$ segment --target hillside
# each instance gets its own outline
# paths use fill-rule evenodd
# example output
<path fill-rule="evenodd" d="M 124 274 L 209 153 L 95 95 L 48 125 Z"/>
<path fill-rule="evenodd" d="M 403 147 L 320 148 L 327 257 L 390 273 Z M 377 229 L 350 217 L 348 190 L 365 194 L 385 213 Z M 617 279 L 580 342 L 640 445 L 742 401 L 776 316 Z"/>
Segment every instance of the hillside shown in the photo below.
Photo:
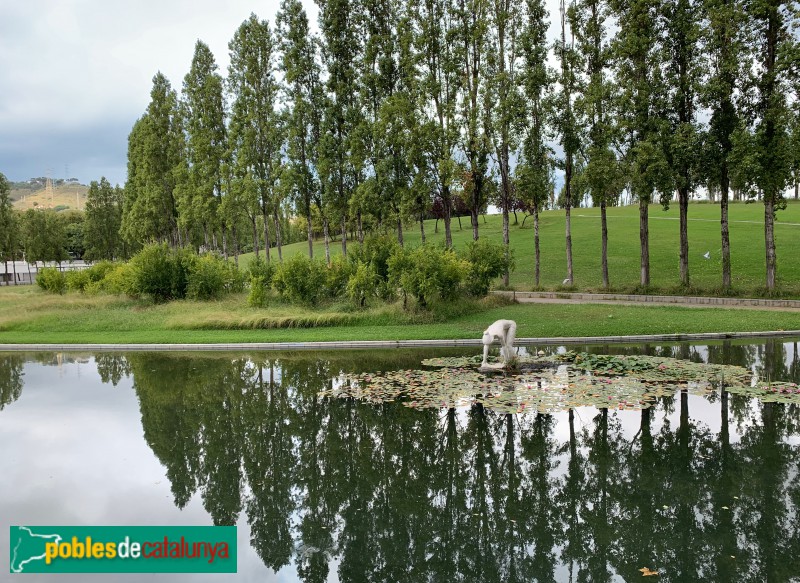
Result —
<path fill-rule="evenodd" d="M 84 210 L 88 186 L 73 183 L 54 187 L 52 198 L 48 195 L 45 189 L 41 188 L 34 191 L 26 190 L 12 189 L 10 194 L 16 209 L 23 211 L 32 208 L 57 208 L 62 210 L 66 208 Z"/>

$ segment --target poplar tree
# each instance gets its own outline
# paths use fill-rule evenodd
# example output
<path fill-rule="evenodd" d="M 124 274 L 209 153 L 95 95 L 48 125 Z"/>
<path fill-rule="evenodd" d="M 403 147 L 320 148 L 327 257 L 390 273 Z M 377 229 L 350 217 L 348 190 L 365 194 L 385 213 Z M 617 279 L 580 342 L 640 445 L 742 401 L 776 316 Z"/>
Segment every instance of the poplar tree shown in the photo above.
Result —
<path fill-rule="evenodd" d="M 706 18 L 702 33 L 703 50 L 708 56 L 708 71 L 700 93 L 701 103 L 708 108 L 710 115 L 703 151 L 706 184 L 710 188 L 718 188 L 720 195 L 720 222 L 721 244 L 722 287 L 724 292 L 731 288 L 731 265 L 728 211 L 731 180 L 733 145 L 734 135 L 741 119 L 736 100 L 737 89 L 744 80 L 743 65 L 745 60 L 744 43 L 745 18 L 742 0 L 705 0 L 704 11 Z"/>
<path fill-rule="evenodd" d="M 615 77 L 620 90 L 618 97 L 619 122 L 621 127 L 627 185 L 639 205 L 640 257 L 640 285 L 646 289 L 650 284 L 649 233 L 649 205 L 654 199 L 655 193 L 660 193 L 662 199 L 669 197 L 671 190 L 669 170 L 662 145 L 663 128 L 663 87 L 658 50 L 658 3 L 654 0 L 611 0 L 611 6 L 617 18 L 618 31 L 612 43 L 615 66 Z"/>
<path fill-rule="evenodd" d="M 206 248 L 217 248 L 217 230 L 222 228 L 223 241 L 225 237 L 225 226 L 221 223 L 219 210 L 223 189 L 222 167 L 226 151 L 225 105 L 223 95 L 223 81 L 210 48 L 199 39 L 196 43 L 190 70 L 184 78 L 181 105 L 181 112 L 183 116 L 183 128 L 186 133 L 187 183 L 180 189 L 181 195 L 178 200 L 179 215 L 184 228 L 201 227 L 203 235 L 203 243 Z"/>
<path fill-rule="evenodd" d="M 319 7 L 319 22 L 322 39 L 322 55 L 327 75 L 326 90 L 321 136 L 319 142 L 319 168 L 323 197 L 321 208 L 326 251 L 326 260 L 330 263 L 328 224 L 329 218 L 338 218 L 340 223 L 342 254 L 347 255 L 347 218 L 349 202 L 354 186 L 354 174 L 350 152 L 353 129 L 358 118 L 357 101 L 354 89 L 356 85 L 356 60 L 359 48 L 355 23 L 358 8 L 352 0 L 317 0 Z"/>
<path fill-rule="evenodd" d="M 548 142 L 549 137 L 547 124 L 548 104 L 551 94 L 554 75 L 547 67 L 548 45 L 547 47 L 548 14 L 542 0 L 526 0 L 525 18 L 520 40 L 522 57 L 524 62 L 521 75 L 524 100 L 525 132 L 522 144 L 522 163 L 517 166 L 515 170 L 517 181 L 517 196 L 525 202 L 534 218 L 534 232 L 535 288 L 540 286 L 540 260 L 539 211 L 545 207 L 553 191 L 552 176 L 553 157 Z"/>
<path fill-rule="evenodd" d="M 601 267 L 603 288 L 609 288 L 607 206 L 616 204 L 623 186 L 620 165 L 614 148 L 613 87 L 610 72 L 611 53 L 606 33 L 608 20 L 612 14 L 606 0 L 578 0 L 571 14 L 571 24 L 576 36 L 578 52 L 585 67 L 586 83 L 582 88 L 577 104 L 581 122 L 588 137 L 587 158 L 581 179 L 592 200 L 592 205 L 600 207 L 601 229 Z"/>
<path fill-rule="evenodd" d="M 424 0 L 415 11 L 415 27 L 417 32 L 415 42 L 420 62 L 418 99 L 419 125 L 419 143 L 424 150 L 423 155 L 435 186 L 437 196 L 441 200 L 445 234 L 445 246 L 452 248 L 451 218 L 453 211 L 453 186 L 456 180 L 457 167 L 454 160 L 459 139 L 456 118 L 459 81 L 459 71 L 454 37 L 456 33 L 452 5 L 445 0 Z"/>
<path fill-rule="evenodd" d="M 101 177 L 100 182 L 92 181 L 87 192 L 84 226 L 85 258 L 91 260 L 103 259 L 112 260 L 119 257 L 123 254 L 122 241 L 120 237 L 120 229 L 122 221 L 122 207 L 123 197 L 122 190 L 118 187 L 112 187 L 105 177 Z"/>
<path fill-rule="evenodd" d="M 579 56 L 574 47 L 573 32 L 570 27 L 570 40 L 567 42 L 567 24 L 569 20 L 568 10 L 573 10 L 573 6 L 567 7 L 566 0 L 560 0 L 560 40 L 556 42 L 555 53 L 560 65 L 559 89 L 555 99 L 556 112 L 554 120 L 563 150 L 565 229 L 567 272 L 566 284 L 572 286 L 574 281 L 571 228 L 571 209 L 573 205 L 573 194 L 575 166 L 575 160 L 580 147 L 580 129 L 574 112 L 574 101 L 579 82 L 577 70 L 579 66 Z"/>
<path fill-rule="evenodd" d="M 233 173 L 241 183 L 237 186 L 246 197 L 253 231 L 254 252 L 258 255 L 257 213 L 261 215 L 266 257 L 270 261 L 270 221 L 275 225 L 277 249 L 280 256 L 282 239 L 280 228 L 281 199 L 277 185 L 281 169 L 283 141 L 284 137 L 281 117 L 276 107 L 280 87 L 275 77 L 277 56 L 276 43 L 268 21 L 258 19 L 254 13 L 242 23 L 229 44 L 230 58 L 228 82 L 229 90 L 233 98 L 230 129 Z"/>
<path fill-rule="evenodd" d="M 177 106 L 177 96 L 166 77 L 160 72 L 154 76 L 150 103 L 145 113 L 134 125 L 128 139 L 128 179 L 125 186 L 125 198 L 121 228 L 123 238 L 135 247 L 152 240 L 168 242 L 173 245 L 181 245 L 182 238 L 178 226 L 175 196 L 176 172 L 182 162 L 184 143 Z"/>
<path fill-rule="evenodd" d="M 457 65 L 461 74 L 459 132 L 462 150 L 467 166 L 463 182 L 465 194 L 470 211 L 473 234 L 473 241 L 479 238 L 479 214 L 486 204 L 489 157 L 491 146 L 488 130 L 490 123 L 491 94 L 487 89 L 487 64 L 485 60 L 487 49 L 490 0 L 458 0 L 454 13 L 456 21 L 456 31 L 453 39 L 457 48 Z"/>
<path fill-rule="evenodd" d="M 784 193 L 788 186 L 790 178 L 792 156 L 788 131 L 790 120 L 787 98 L 792 82 L 797 82 L 798 42 L 794 35 L 797 24 L 797 3 L 793 1 L 777 0 L 755 0 L 747 4 L 747 12 L 752 29 L 750 41 L 754 66 L 751 72 L 754 92 L 752 107 L 754 118 L 754 163 L 752 183 L 763 196 L 766 263 L 766 287 L 768 291 L 775 291 L 777 264 L 774 234 L 774 221 L 776 212 L 785 207 Z"/>
<path fill-rule="evenodd" d="M 8 261 L 15 259 L 19 236 L 19 226 L 10 196 L 10 186 L 4 174 L 0 172 L 0 256 L 5 265 L 4 273 L 8 275 Z"/>
<path fill-rule="evenodd" d="M 289 175 L 295 206 L 306 219 L 309 257 L 313 257 L 312 207 L 315 203 L 321 207 L 317 167 L 317 149 L 320 136 L 320 109 L 321 95 L 320 72 L 316 56 L 316 41 L 310 34 L 307 16 L 300 0 L 283 0 L 277 19 L 281 55 L 280 66 L 284 76 L 285 87 L 284 91 L 286 106 L 284 117 L 286 125 L 286 151 Z"/>
<path fill-rule="evenodd" d="M 701 6 L 699 0 L 665 0 L 661 7 L 663 18 L 662 46 L 667 92 L 666 110 L 669 128 L 665 135 L 666 157 L 671 171 L 672 187 L 677 190 L 679 207 L 680 271 L 681 285 L 689 287 L 688 205 L 689 199 L 696 186 L 699 167 L 699 139 L 696 125 L 697 93 L 704 61 L 699 50 Z"/>
<path fill-rule="evenodd" d="M 502 215 L 503 242 L 507 259 L 503 277 L 504 286 L 509 286 L 509 212 L 513 197 L 513 190 L 511 166 L 511 153 L 516 150 L 521 132 L 520 121 L 523 105 L 520 93 L 519 81 L 521 64 L 519 39 L 522 15 L 522 6 L 514 0 L 493 0 L 490 40 L 488 54 L 491 91 L 494 107 L 490 108 L 491 138 L 500 178 L 499 189 L 499 199 Z"/>

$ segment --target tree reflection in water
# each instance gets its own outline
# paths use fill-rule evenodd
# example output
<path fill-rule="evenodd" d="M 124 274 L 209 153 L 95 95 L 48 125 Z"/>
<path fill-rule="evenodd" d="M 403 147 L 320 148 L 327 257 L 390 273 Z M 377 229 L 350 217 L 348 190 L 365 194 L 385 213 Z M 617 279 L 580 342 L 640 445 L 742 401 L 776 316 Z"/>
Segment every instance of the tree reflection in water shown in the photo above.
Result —
<path fill-rule="evenodd" d="M 637 579 L 643 566 L 659 571 L 661 581 L 789 581 L 800 573 L 798 430 L 800 414 L 796 405 L 762 403 L 724 392 L 709 397 L 719 410 L 720 432 L 691 416 L 692 398 L 682 392 L 642 411 L 572 410 L 560 416 L 500 414 L 477 404 L 465 410 L 410 409 L 395 401 L 376 404 L 318 396 L 344 371 L 349 373 L 409 365 L 359 353 L 353 361 L 338 356 L 228 357 L 133 354 L 124 359 L 134 378 L 146 441 L 167 470 L 176 505 L 182 508 L 197 491 L 215 524 L 235 524 L 243 510 L 251 530 L 251 545 L 271 570 L 293 565 L 301 581 L 326 582 L 334 568 L 340 581 L 604 581 Z M 754 366 L 771 377 L 797 381 L 798 368 L 786 365 L 782 344 L 752 350 L 724 343 L 707 350 L 707 359 Z M 5 403 L 15 390 L 14 380 L 0 382 Z M 702 360 L 692 348 L 668 355 Z M 103 363 L 112 377 L 123 363 Z"/>

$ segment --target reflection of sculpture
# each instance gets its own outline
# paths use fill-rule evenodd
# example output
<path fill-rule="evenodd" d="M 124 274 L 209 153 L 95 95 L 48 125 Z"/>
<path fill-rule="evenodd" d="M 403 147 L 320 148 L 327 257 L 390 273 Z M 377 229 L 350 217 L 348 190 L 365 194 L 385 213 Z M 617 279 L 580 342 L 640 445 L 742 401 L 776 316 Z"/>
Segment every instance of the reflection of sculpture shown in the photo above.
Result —
<path fill-rule="evenodd" d="M 504 366 L 510 362 L 514 355 L 513 345 L 516 333 L 516 322 L 511 320 L 498 320 L 489 326 L 483 333 L 482 341 L 484 345 L 482 367 L 489 366 L 487 361 L 489 346 L 495 342 L 499 342 L 501 346 L 500 351 Z"/>

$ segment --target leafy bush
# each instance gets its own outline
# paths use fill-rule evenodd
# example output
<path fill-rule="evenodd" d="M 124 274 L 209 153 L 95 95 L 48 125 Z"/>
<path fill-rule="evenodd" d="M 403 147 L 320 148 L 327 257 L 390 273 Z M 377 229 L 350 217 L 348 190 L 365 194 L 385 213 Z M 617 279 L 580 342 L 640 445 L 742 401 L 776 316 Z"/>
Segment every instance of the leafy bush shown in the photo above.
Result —
<path fill-rule="evenodd" d="M 372 266 L 362 263 L 358 263 L 354 271 L 348 279 L 346 288 L 347 294 L 351 301 L 360 307 L 365 307 L 368 298 L 376 296 L 379 282 L 379 278 Z"/>
<path fill-rule="evenodd" d="M 476 297 L 482 297 L 488 294 L 492 281 L 503 274 L 506 268 L 513 269 L 513 256 L 506 257 L 504 246 L 481 239 L 470 242 L 462 253 L 462 258 L 469 262 L 469 269 L 466 278 L 466 286 L 467 292 Z"/>
<path fill-rule="evenodd" d="M 384 299 L 390 299 L 394 294 L 394 287 L 389 284 L 389 259 L 401 248 L 395 238 L 385 235 L 368 237 L 363 244 L 355 248 L 353 252 L 349 252 L 348 256 L 352 265 L 350 274 L 354 273 L 359 263 L 368 265 L 376 275 L 376 288 L 374 293 Z"/>
<path fill-rule="evenodd" d="M 90 275 L 87 270 L 71 270 L 65 274 L 66 288 L 72 291 L 84 292 L 86 288 L 91 282 Z"/>
<path fill-rule="evenodd" d="M 469 263 L 457 257 L 454 251 L 431 245 L 425 245 L 409 250 L 398 248 L 388 261 L 390 281 L 400 287 L 405 294 L 412 295 L 421 307 L 427 307 L 429 301 L 437 297 L 445 300 L 456 297 L 460 290 L 460 284 L 470 267 Z"/>
<path fill-rule="evenodd" d="M 187 275 L 187 290 L 186 294 L 188 298 L 203 300 L 216 299 L 222 296 L 226 290 L 227 268 L 223 260 L 212 255 L 204 255 L 193 261 Z"/>
<path fill-rule="evenodd" d="M 269 296 L 269 287 L 262 276 L 251 277 L 250 282 L 250 290 L 247 301 L 251 307 L 264 307 L 268 304 Z"/>
<path fill-rule="evenodd" d="M 298 254 L 277 266 L 273 279 L 273 286 L 281 297 L 291 302 L 312 305 L 316 304 L 325 291 L 327 268 L 321 260 L 313 260 L 302 254 Z"/>
<path fill-rule="evenodd" d="M 63 273 L 57 269 L 52 267 L 48 268 L 44 268 L 38 272 L 36 281 L 38 286 L 45 291 L 53 293 L 63 294 L 66 288 L 66 279 Z"/>
<path fill-rule="evenodd" d="M 264 259 L 260 257 L 255 257 L 250 263 L 247 273 L 251 282 L 256 278 L 260 278 L 265 286 L 269 286 L 271 284 L 275 271 L 275 265 L 272 261 L 268 262 Z"/>
<path fill-rule="evenodd" d="M 157 302 L 185 296 L 186 283 L 185 278 L 186 267 L 181 262 L 182 257 L 178 257 L 170 250 L 166 244 L 152 244 L 146 246 L 136 255 L 132 258 L 130 263 L 132 271 L 133 283 L 132 290 L 135 295 L 147 295 Z"/>
<path fill-rule="evenodd" d="M 114 265 L 113 269 L 109 270 L 99 284 L 100 289 L 112 294 L 119 294 L 136 295 L 134 273 L 132 266 L 127 263 Z M 91 283 L 87 288 L 87 292 L 91 293 L 95 292 L 95 283 Z"/>
<path fill-rule="evenodd" d="M 350 261 L 340 256 L 332 258 L 331 265 L 327 267 L 325 286 L 325 290 L 327 295 L 332 298 L 336 298 L 344 295 L 347 289 L 348 281 L 350 276 L 353 271 L 353 267 Z"/>
<path fill-rule="evenodd" d="M 86 270 L 87 273 L 91 282 L 101 282 L 106 276 L 109 273 L 115 269 L 117 265 L 110 261 L 105 260 L 96 263 Z"/>

